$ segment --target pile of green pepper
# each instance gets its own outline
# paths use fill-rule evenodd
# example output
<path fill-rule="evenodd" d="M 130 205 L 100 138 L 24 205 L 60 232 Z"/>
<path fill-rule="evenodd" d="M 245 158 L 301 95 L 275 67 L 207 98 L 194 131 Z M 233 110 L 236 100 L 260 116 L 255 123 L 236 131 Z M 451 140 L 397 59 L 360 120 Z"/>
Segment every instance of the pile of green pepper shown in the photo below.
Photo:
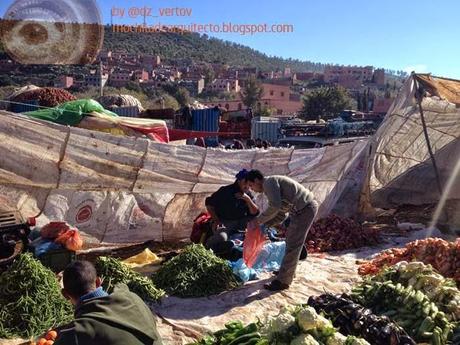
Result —
<path fill-rule="evenodd" d="M 70 303 L 65 300 L 61 293 L 61 289 L 54 273 L 46 268 L 29 254 L 22 254 L 7 270 L 0 275 L 0 338 L 29 338 L 42 334 L 46 331 L 57 326 L 63 325 L 71 321 L 73 317 L 73 309 Z"/>
<path fill-rule="evenodd" d="M 260 327 L 255 323 L 251 323 L 245 327 L 240 321 L 234 321 L 225 325 L 225 329 L 216 332 L 211 335 L 205 337 L 199 341 L 192 344 L 193 345 L 269 345 L 268 339 L 262 337 L 258 331 Z"/>
<path fill-rule="evenodd" d="M 122 283 L 127 285 L 131 292 L 135 293 L 144 300 L 148 302 L 155 302 L 161 299 L 164 295 L 164 291 L 155 287 L 151 279 L 136 272 L 119 260 L 111 257 L 99 257 L 96 262 L 96 269 L 98 274 L 102 279 L 102 285 L 105 290 L 110 293 L 112 292 L 116 284 Z"/>
<path fill-rule="evenodd" d="M 237 277 L 233 274 L 232 270 L 227 261 L 217 257 L 211 251 L 207 250 L 201 245 L 190 245 L 180 254 L 164 264 L 160 270 L 153 274 L 152 278 L 156 286 L 163 289 L 170 295 L 181 297 L 200 297 L 213 295 L 236 288 L 240 283 Z"/>

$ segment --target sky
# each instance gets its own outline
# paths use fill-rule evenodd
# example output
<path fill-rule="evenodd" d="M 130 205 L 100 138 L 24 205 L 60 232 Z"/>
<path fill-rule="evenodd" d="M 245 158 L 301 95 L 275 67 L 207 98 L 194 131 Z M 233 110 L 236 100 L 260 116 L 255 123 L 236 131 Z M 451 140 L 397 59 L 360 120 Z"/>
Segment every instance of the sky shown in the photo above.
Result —
<path fill-rule="evenodd" d="M 267 54 L 316 62 L 352 65 L 370 65 L 389 69 L 422 72 L 429 72 L 435 75 L 460 79 L 460 0 L 301 0 L 235 0 L 231 1 L 213 0 L 97 0 L 104 23 L 111 23 L 111 10 L 116 8 L 125 10 L 124 18 L 117 16 L 112 19 L 115 24 L 141 24 L 144 18 L 128 19 L 129 8 L 142 7 L 150 8 L 153 15 L 159 15 L 160 9 L 171 8 L 185 8 L 191 10 L 190 16 L 170 17 L 147 17 L 147 24 L 153 25 L 159 22 L 163 24 L 218 24 L 230 22 L 234 24 L 290 24 L 295 28 L 293 33 L 261 33 L 243 36 L 237 33 L 222 33 L 209 35 L 249 46 Z M 8 0 L 0 0 L 0 10 L 1 16 L 14 1 Z M 94 0 L 58 0 L 66 2 Z M 30 0 L 15 0 L 26 2 Z"/>

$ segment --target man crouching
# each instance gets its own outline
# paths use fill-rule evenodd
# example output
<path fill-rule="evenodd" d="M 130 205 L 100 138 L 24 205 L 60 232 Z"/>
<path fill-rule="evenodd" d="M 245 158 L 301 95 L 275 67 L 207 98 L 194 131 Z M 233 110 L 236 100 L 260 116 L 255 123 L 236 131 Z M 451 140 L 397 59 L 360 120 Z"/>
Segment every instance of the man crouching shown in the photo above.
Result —
<path fill-rule="evenodd" d="M 75 307 L 75 319 L 69 329 L 61 330 L 54 345 L 128 345 L 154 345 L 161 344 L 161 340 L 157 331 L 155 319 L 147 305 L 135 294 L 129 291 L 128 286 L 121 284 L 116 286 L 114 292 L 110 295 L 104 291 L 101 285 L 101 280 L 97 275 L 96 270 L 91 263 L 84 261 L 76 261 L 68 266 L 63 272 L 63 295 L 70 300 Z"/>

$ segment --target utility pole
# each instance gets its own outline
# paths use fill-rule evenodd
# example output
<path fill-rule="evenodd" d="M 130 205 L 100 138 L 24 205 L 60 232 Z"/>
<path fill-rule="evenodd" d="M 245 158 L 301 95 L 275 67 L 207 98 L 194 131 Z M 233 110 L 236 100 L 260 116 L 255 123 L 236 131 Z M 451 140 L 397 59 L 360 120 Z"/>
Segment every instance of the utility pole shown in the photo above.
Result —
<path fill-rule="evenodd" d="M 101 59 L 100 62 L 100 95 L 102 98 L 103 94 L 103 86 L 104 88 L 103 79 L 103 64 Z"/>

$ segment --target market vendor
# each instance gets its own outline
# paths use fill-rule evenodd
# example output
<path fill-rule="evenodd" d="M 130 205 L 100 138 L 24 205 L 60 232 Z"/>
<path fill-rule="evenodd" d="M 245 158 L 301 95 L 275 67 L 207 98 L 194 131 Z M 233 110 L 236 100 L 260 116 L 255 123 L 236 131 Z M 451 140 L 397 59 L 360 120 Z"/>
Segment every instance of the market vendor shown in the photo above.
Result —
<path fill-rule="evenodd" d="M 269 204 L 267 209 L 257 217 L 258 223 L 270 226 L 278 225 L 284 220 L 287 213 L 289 213 L 290 219 L 290 223 L 287 229 L 286 238 L 286 251 L 277 278 L 265 286 L 266 289 L 273 291 L 288 289 L 293 280 L 295 272 L 309 229 L 313 222 L 317 212 L 318 205 L 314 198 L 313 193 L 299 183 L 289 177 L 281 176 L 273 176 L 265 177 L 259 170 L 252 170 L 247 173 L 246 178 L 250 187 L 253 191 L 266 194 Z"/>
<path fill-rule="evenodd" d="M 259 213 L 258 206 L 254 203 L 252 195 L 249 192 L 246 176 L 248 172 L 244 169 L 239 172 L 236 176 L 236 180 L 233 184 L 222 187 L 205 200 L 207 210 L 211 216 L 212 226 L 214 235 L 210 237 L 206 243 L 206 247 L 210 248 L 217 252 L 221 251 L 222 244 L 229 241 L 231 235 L 236 233 L 245 231 L 249 221 L 255 218 Z"/>
<path fill-rule="evenodd" d="M 63 294 L 75 307 L 75 318 L 70 327 L 59 331 L 55 345 L 127 345 L 156 345 L 162 343 L 156 328 L 156 323 L 152 312 L 139 296 L 129 291 L 127 285 L 117 285 L 113 293 L 109 295 L 101 286 L 101 280 L 97 275 L 95 268 L 91 263 L 84 261 L 76 261 L 68 266 L 63 272 Z"/>

